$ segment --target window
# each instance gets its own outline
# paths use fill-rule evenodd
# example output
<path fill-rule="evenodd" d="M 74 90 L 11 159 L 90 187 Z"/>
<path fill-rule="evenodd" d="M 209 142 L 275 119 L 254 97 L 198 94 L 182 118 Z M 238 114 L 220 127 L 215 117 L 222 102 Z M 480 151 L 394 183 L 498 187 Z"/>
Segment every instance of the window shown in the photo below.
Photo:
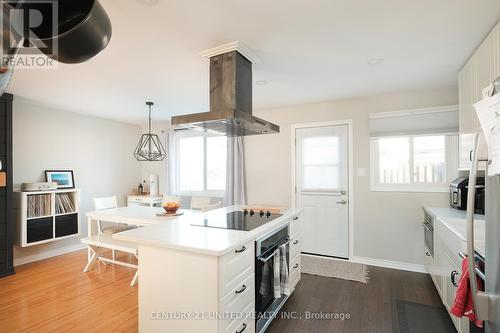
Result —
<path fill-rule="evenodd" d="M 226 168 L 227 140 L 225 136 L 204 135 L 196 134 L 185 134 L 176 137 L 176 150 L 175 155 L 177 164 L 176 181 L 179 194 L 193 195 L 194 194 L 214 196 L 223 196 L 225 188 L 226 178 Z"/>
<path fill-rule="evenodd" d="M 391 191 L 410 191 L 435 192 L 448 191 L 449 182 L 457 176 L 458 162 L 458 140 L 457 135 L 421 135 L 371 138 L 371 180 L 372 190 Z"/>

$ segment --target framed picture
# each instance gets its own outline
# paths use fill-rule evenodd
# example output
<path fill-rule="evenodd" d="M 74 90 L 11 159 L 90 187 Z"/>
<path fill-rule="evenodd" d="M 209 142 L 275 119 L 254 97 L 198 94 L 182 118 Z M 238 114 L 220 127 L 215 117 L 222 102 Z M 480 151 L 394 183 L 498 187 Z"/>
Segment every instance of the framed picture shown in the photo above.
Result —
<path fill-rule="evenodd" d="M 58 189 L 70 189 L 75 188 L 73 171 L 71 170 L 47 170 L 45 171 L 46 181 L 49 182 L 56 182 L 58 185 Z"/>

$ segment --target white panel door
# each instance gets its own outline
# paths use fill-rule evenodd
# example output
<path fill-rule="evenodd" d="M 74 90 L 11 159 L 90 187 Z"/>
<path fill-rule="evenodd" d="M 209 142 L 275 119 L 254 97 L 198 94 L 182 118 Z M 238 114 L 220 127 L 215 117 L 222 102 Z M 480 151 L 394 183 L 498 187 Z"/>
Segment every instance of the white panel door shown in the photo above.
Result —
<path fill-rule="evenodd" d="M 300 128 L 296 129 L 296 159 L 295 163 L 296 177 L 296 206 L 303 209 L 302 227 L 303 235 L 303 241 L 302 252 L 335 257 L 348 258 L 348 214 L 349 210 L 348 193 L 348 143 L 348 125 L 336 125 L 332 126 Z"/>

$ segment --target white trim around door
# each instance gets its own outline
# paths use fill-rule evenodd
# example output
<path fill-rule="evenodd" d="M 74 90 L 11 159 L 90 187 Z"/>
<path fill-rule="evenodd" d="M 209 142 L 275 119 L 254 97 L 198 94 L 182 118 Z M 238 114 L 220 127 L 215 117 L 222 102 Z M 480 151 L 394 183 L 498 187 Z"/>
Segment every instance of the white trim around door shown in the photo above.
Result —
<path fill-rule="evenodd" d="M 348 154 L 349 158 L 348 165 L 348 182 L 349 186 L 348 197 L 349 202 L 348 221 L 348 246 L 349 260 L 354 254 L 354 231 L 354 190 L 353 179 L 354 175 L 353 170 L 353 119 L 348 119 L 346 120 L 332 121 L 315 123 L 291 124 L 291 168 L 292 184 L 291 188 L 292 198 L 292 204 L 293 208 L 296 208 L 296 202 L 297 198 L 296 187 L 297 186 L 296 179 L 296 130 L 302 128 L 308 128 L 332 126 L 343 125 L 348 125 Z"/>

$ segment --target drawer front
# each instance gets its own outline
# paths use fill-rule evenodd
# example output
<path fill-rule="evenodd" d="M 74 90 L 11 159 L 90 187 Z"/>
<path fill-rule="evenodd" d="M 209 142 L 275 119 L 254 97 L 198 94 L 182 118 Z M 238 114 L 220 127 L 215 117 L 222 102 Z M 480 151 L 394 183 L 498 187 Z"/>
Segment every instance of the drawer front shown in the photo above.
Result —
<path fill-rule="evenodd" d="M 290 235 L 293 235 L 300 232 L 300 228 L 301 214 L 297 214 L 292 217 L 290 221 Z"/>
<path fill-rule="evenodd" d="M 245 280 L 254 273 L 255 255 L 254 242 L 252 241 L 220 258 L 219 259 L 219 298 L 222 298 L 231 291 L 239 286 Z"/>
<path fill-rule="evenodd" d="M 255 333 L 255 320 L 253 316 L 256 309 L 252 306 L 248 306 L 242 313 L 243 317 L 236 320 L 227 325 L 223 322 L 220 321 L 219 328 L 219 333 Z"/>
<path fill-rule="evenodd" d="M 45 240 L 52 239 L 53 237 L 53 217 L 49 217 L 45 218 L 32 219 L 27 221 L 27 243 L 33 243 Z"/>
<path fill-rule="evenodd" d="M 245 309 L 251 309 L 255 308 L 255 275 L 252 274 L 238 286 L 229 292 L 219 303 L 219 313 L 227 317 L 221 320 L 221 324 L 227 326 L 233 326 L 235 322 L 239 322 L 242 318 L 238 316 L 245 313 Z"/>
<path fill-rule="evenodd" d="M 297 233 L 291 237 L 290 248 L 290 258 L 294 258 L 299 254 L 301 250 L 301 246 L 300 233 Z"/>
<path fill-rule="evenodd" d="M 301 267 L 301 257 L 299 253 L 298 255 L 293 258 L 290 263 L 290 269 L 289 267 L 290 275 L 291 287 L 293 288 L 294 287 L 293 283 L 297 283 L 300 279 Z"/>
<path fill-rule="evenodd" d="M 128 197 L 128 202 L 136 203 L 140 203 L 145 202 L 144 198 L 138 197 Z"/>
<path fill-rule="evenodd" d="M 301 277 L 300 274 L 296 276 L 294 280 L 291 280 L 290 287 L 291 291 L 293 292 L 293 291 L 296 287 L 299 282 Z"/>

